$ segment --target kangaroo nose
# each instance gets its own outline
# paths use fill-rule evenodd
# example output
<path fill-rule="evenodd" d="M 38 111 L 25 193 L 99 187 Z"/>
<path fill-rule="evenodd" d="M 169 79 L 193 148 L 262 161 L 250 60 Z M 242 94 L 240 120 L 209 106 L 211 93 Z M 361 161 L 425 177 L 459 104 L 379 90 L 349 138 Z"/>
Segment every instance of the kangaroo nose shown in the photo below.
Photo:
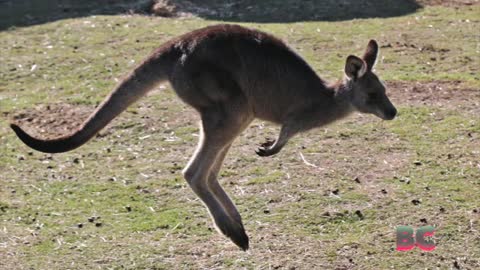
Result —
<path fill-rule="evenodd" d="M 387 120 L 391 120 L 394 119 L 397 113 L 397 112 L 396 108 L 395 108 L 388 110 L 385 115 L 387 119 Z"/>

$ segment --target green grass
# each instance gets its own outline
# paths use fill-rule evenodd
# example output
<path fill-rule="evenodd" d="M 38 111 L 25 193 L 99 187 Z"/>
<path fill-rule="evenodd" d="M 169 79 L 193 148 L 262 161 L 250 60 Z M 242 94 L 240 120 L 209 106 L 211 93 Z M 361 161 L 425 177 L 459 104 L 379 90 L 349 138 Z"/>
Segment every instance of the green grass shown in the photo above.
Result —
<path fill-rule="evenodd" d="M 251 240 L 251 252 L 244 253 L 215 231 L 206 210 L 181 177 L 181 170 L 192 154 L 198 138 L 197 115 L 176 98 L 171 89 L 156 91 L 131 108 L 96 138 L 81 148 L 65 154 L 51 155 L 32 152 L 17 139 L 8 127 L 9 118 L 25 109 L 42 104 L 67 103 L 92 109 L 132 67 L 163 42 L 176 35 L 218 22 L 201 18 L 166 19 L 133 15 L 97 16 L 69 19 L 0 32 L 0 205 L 0 269 L 93 269 L 188 269 L 193 268 L 268 269 L 272 268 L 379 269 L 451 269 L 456 264 L 468 269 L 480 268 L 479 216 L 480 195 L 480 151 L 478 147 L 480 120 L 466 89 L 478 89 L 480 85 L 478 34 L 480 5 L 459 7 L 430 7 L 399 17 L 328 22 L 316 21 L 285 23 L 242 23 L 280 36 L 308 60 L 322 77 L 332 80 L 340 78 L 346 56 L 362 53 L 369 39 L 376 38 L 383 47 L 376 71 L 383 80 L 419 83 L 435 82 L 447 90 L 451 81 L 459 81 L 460 89 L 449 99 L 434 103 L 411 104 L 396 92 L 400 114 L 395 121 L 381 122 L 372 116 L 355 116 L 325 128 L 296 136 L 277 157 L 259 158 L 253 152 L 266 137 L 274 138 L 279 129 L 267 124 L 261 130 L 255 122 L 234 144 L 221 174 L 221 182 L 238 206 Z M 407 252 L 395 251 L 395 228 L 400 225 L 435 225 L 437 249 L 429 253 L 417 249 Z M 298 153 L 315 166 L 306 165 Z M 100 217 L 90 223 L 90 217 Z"/>

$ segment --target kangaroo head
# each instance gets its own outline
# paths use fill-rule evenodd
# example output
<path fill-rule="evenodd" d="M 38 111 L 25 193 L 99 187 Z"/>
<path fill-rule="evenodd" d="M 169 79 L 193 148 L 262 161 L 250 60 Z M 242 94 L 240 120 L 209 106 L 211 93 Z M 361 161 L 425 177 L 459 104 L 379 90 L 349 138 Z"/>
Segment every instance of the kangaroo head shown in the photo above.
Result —
<path fill-rule="evenodd" d="M 362 58 L 351 55 L 347 57 L 345 68 L 346 80 L 345 85 L 347 86 L 349 93 L 349 100 L 355 109 L 363 113 L 371 113 L 385 120 L 392 120 L 395 116 L 397 111 L 386 95 L 384 84 L 379 79 L 373 71 L 373 67 L 375 64 L 378 52 L 378 46 L 375 40 L 371 40 L 368 45 L 365 53 Z"/>

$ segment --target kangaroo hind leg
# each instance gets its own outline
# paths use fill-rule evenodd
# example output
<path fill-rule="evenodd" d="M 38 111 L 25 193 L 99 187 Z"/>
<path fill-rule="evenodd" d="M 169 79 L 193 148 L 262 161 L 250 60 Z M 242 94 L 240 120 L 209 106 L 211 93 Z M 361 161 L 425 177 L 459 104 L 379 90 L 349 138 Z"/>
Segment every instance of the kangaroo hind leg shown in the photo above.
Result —
<path fill-rule="evenodd" d="M 201 110 L 202 128 L 201 136 L 198 148 L 187 166 L 184 170 L 184 176 L 191 187 L 194 191 L 206 205 L 214 221 L 217 228 L 225 235 L 230 238 L 233 242 L 244 250 L 248 249 L 248 237 L 246 234 L 238 212 L 230 199 L 224 200 L 228 197 L 218 183 L 213 185 L 209 184 L 209 179 L 216 178 L 216 174 L 221 164 L 216 166 L 218 159 L 223 160 L 223 156 L 222 152 L 227 151 L 229 146 L 238 135 L 253 119 L 248 113 L 246 104 L 244 97 L 237 97 L 228 101 L 228 103 L 216 104 L 209 108 Z"/>
<path fill-rule="evenodd" d="M 240 215 L 234 204 L 230 198 L 221 186 L 218 181 L 218 177 L 221 167 L 228 152 L 232 144 L 232 142 L 222 149 L 217 158 L 214 164 L 211 169 L 208 181 L 208 185 L 215 195 L 226 209 L 231 218 L 235 219 L 239 223 L 243 223 Z M 243 122 L 243 126 L 238 126 L 242 132 L 246 127 L 247 128 L 251 121 L 251 119 L 247 119 L 249 120 Z"/>

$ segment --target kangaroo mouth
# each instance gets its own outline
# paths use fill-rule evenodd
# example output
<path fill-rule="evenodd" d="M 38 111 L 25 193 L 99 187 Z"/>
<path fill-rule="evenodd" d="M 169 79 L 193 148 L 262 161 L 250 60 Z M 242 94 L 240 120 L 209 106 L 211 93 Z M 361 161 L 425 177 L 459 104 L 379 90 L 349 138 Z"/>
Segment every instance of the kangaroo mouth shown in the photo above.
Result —
<path fill-rule="evenodd" d="M 384 111 L 380 110 L 375 110 L 374 113 L 375 115 L 384 120 L 393 120 L 395 118 L 397 114 L 397 111 L 394 107 L 393 109 Z"/>
<path fill-rule="evenodd" d="M 391 116 L 385 116 L 381 119 L 386 120 L 393 120 L 395 117 L 395 115 Z"/>

